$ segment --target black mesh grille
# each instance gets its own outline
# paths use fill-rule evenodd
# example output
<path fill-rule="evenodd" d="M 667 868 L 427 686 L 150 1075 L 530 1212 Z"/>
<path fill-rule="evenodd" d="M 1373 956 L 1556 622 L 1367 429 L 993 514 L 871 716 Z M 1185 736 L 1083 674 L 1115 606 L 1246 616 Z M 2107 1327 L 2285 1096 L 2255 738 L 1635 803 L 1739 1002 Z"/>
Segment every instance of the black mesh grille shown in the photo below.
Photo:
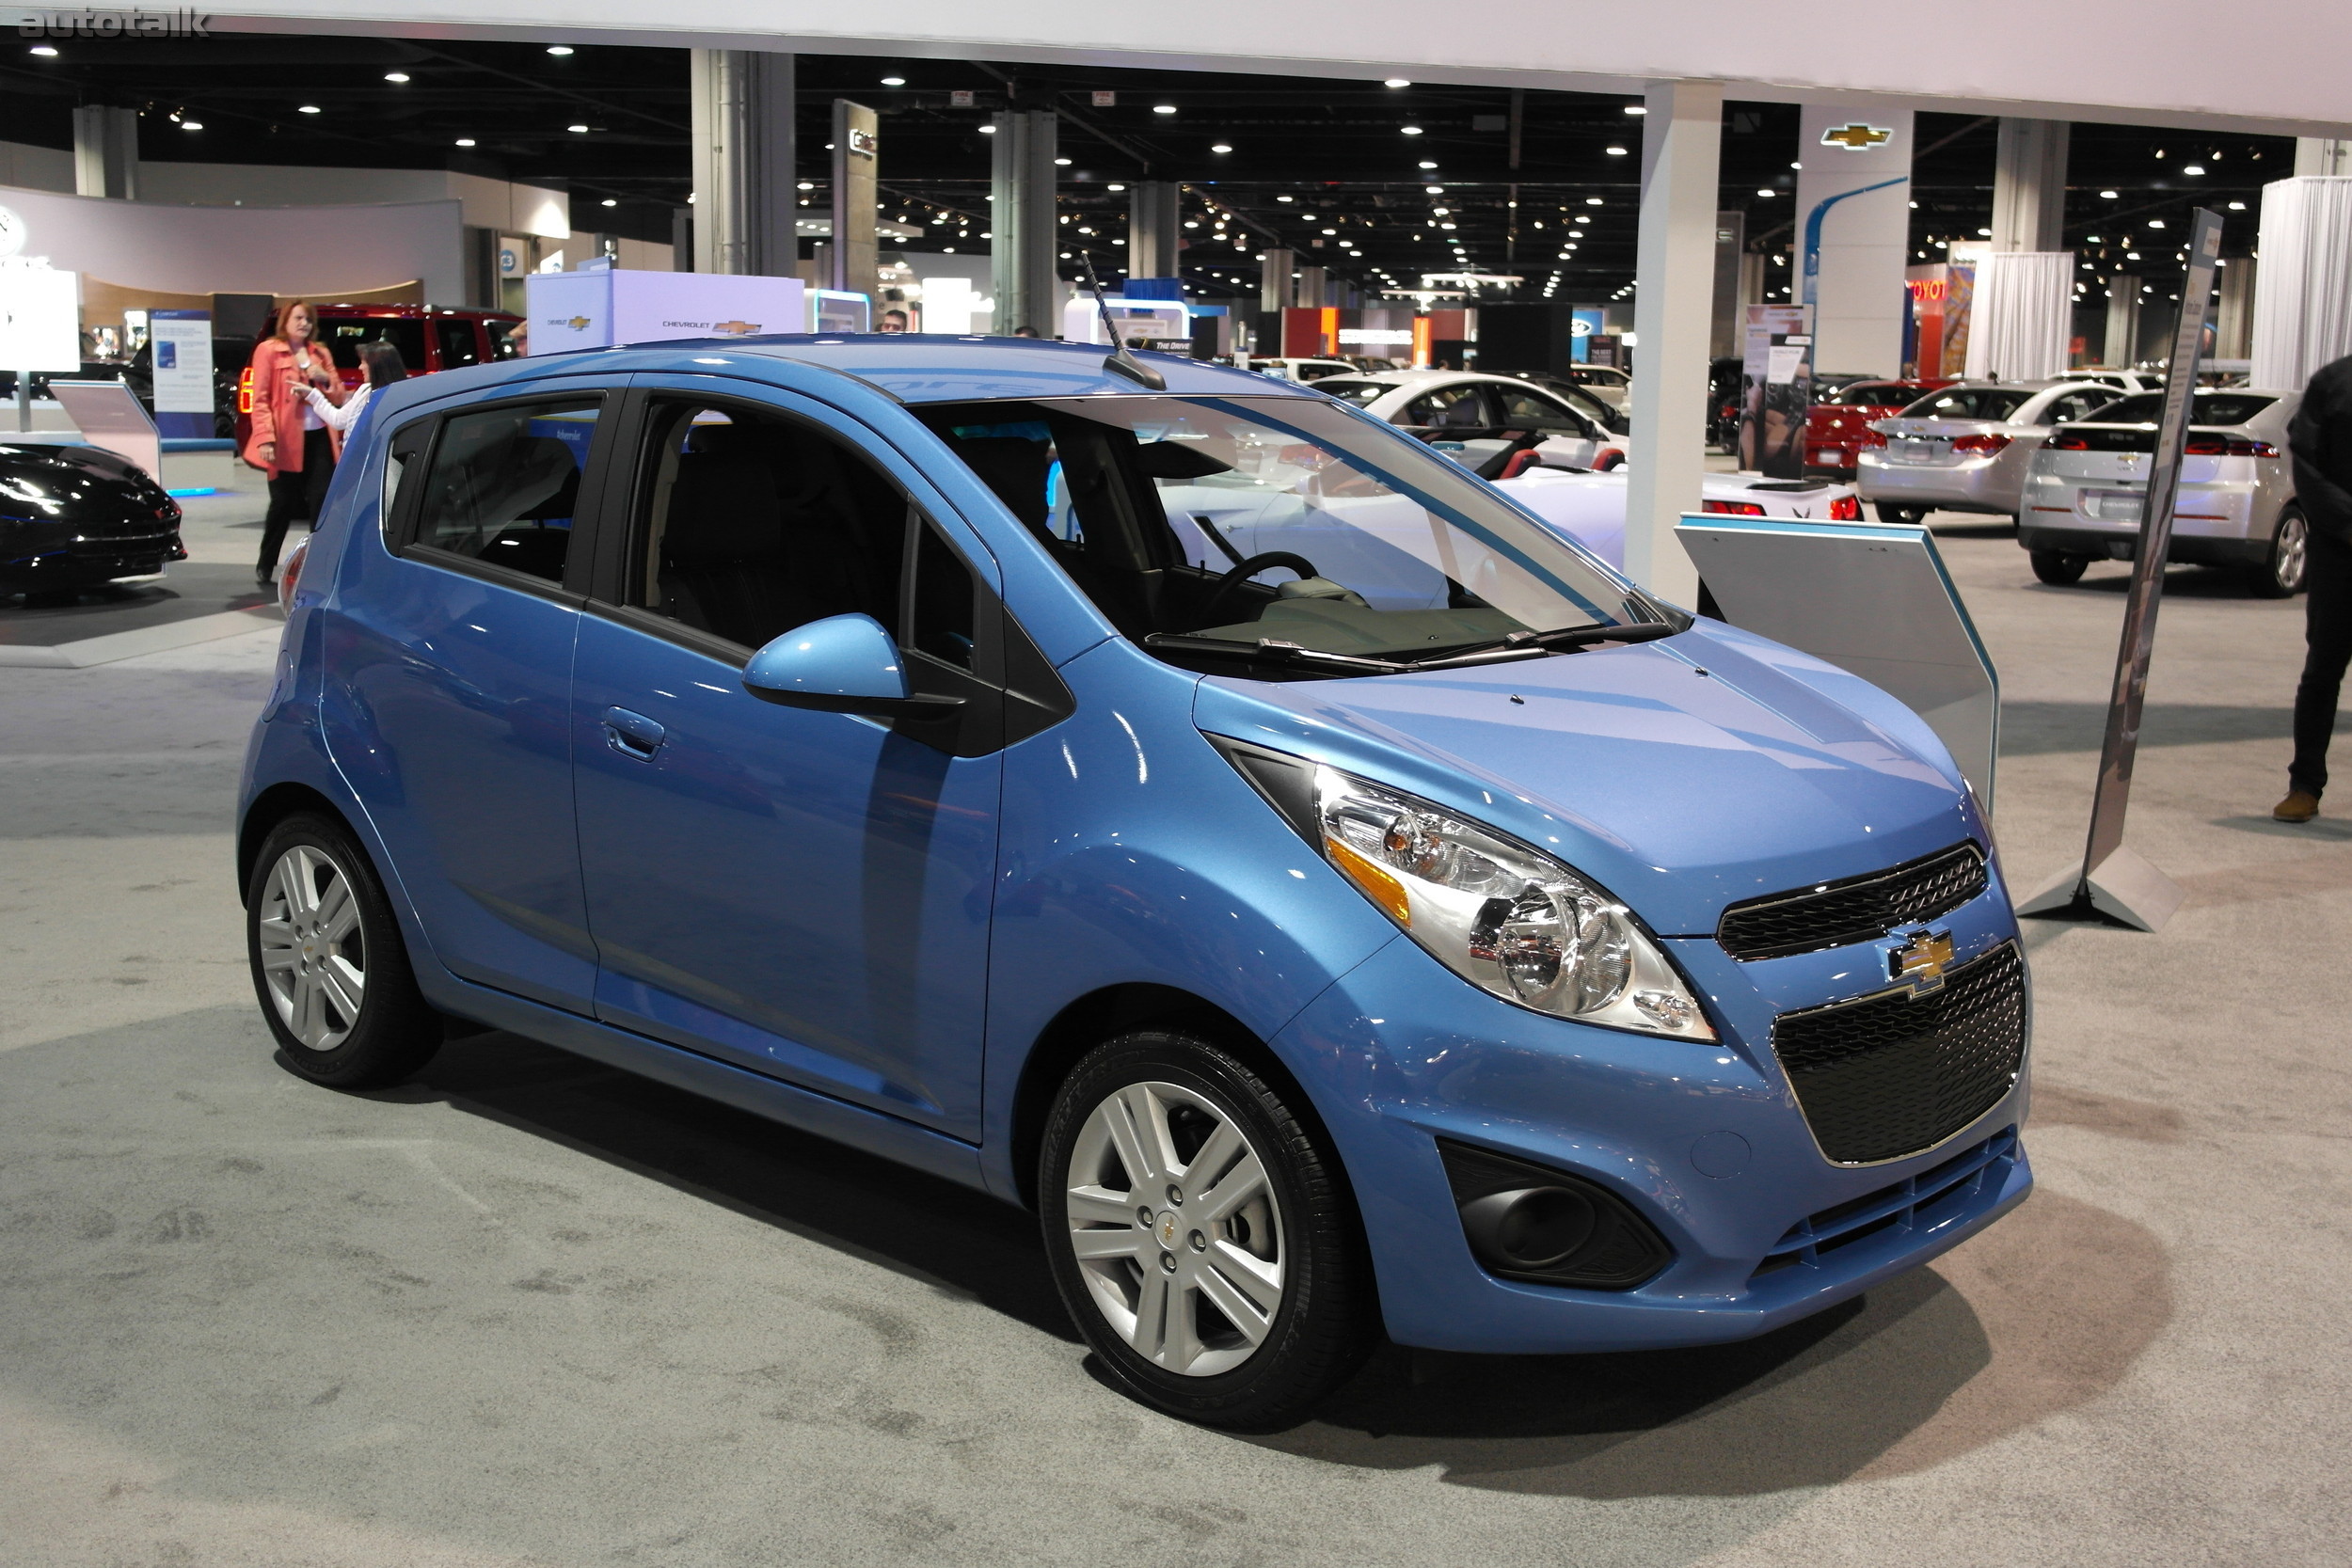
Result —
<path fill-rule="evenodd" d="M 1873 940 L 1903 926 L 1933 919 L 1979 896 L 1988 885 L 1984 857 L 1975 843 L 1964 843 L 1883 872 L 1752 900 L 1729 907 L 1719 921 L 1718 941 L 1736 959 L 1778 958 Z"/>
<path fill-rule="evenodd" d="M 2015 1081 L 2026 1047 L 2025 968 L 2012 942 L 1948 971 L 1944 987 L 1930 993 L 1892 992 L 1780 1017 L 1773 1025 L 1772 1045 L 1818 1143 L 1832 1161 L 1854 1164 L 1897 1158 L 1931 1148 L 1995 1104 Z"/>

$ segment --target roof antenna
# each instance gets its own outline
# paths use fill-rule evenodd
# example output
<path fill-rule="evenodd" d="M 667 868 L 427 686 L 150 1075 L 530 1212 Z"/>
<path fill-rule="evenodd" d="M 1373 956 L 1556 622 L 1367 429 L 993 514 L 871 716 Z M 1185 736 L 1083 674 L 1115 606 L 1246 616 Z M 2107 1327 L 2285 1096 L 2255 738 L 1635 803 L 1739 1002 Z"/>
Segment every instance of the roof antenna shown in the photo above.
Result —
<path fill-rule="evenodd" d="M 1114 351 L 1104 360 L 1104 371 L 1125 376 L 1152 391 L 1165 391 L 1168 386 L 1160 372 L 1137 359 L 1125 345 L 1111 318 L 1089 253 L 1082 248 L 1079 255 L 1085 268 L 1088 285 Z"/>

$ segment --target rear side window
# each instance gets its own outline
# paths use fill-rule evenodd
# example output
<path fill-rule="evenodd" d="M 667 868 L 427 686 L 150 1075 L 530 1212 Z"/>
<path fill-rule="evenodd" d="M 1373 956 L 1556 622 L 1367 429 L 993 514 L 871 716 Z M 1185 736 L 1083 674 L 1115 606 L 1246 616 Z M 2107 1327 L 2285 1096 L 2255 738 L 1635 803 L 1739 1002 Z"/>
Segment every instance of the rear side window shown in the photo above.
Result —
<path fill-rule="evenodd" d="M 327 317 L 318 323 L 317 340 L 326 347 L 335 365 L 346 371 L 359 367 L 358 350 L 368 343 L 386 342 L 397 349 L 406 369 L 412 373 L 422 373 L 428 367 L 425 344 L 425 322 L 413 318 L 387 317 Z"/>
<path fill-rule="evenodd" d="M 1441 428 L 1471 428 L 1491 425 L 1485 404 L 1483 386 L 1475 383 L 1464 383 L 1438 388 L 1414 400 L 1406 406 L 1400 422 L 1410 426 Z"/>
<path fill-rule="evenodd" d="M 453 415 L 445 420 L 434 448 L 413 537 L 416 544 L 500 566 L 551 582 L 563 580 L 587 458 L 600 409 L 596 399 L 576 399 L 506 405 Z"/>
<path fill-rule="evenodd" d="M 434 323 L 440 356 L 440 369 L 448 370 L 481 362 L 473 323 L 466 320 L 438 319 Z"/>
<path fill-rule="evenodd" d="M 1837 389 L 1816 400 L 1822 404 L 1845 406 L 1878 406 L 1899 405 L 1909 395 L 1909 389 L 1898 383 L 1879 382 L 1859 382 Z"/>

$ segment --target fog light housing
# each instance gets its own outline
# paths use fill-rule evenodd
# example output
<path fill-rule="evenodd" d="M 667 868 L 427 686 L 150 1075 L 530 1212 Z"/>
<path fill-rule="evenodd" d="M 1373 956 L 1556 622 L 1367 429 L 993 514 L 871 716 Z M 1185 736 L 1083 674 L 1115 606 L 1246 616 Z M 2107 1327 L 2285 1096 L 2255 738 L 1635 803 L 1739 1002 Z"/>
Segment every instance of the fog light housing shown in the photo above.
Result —
<path fill-rule="evenodd" d="M 1470 1248 L 1483 1268 L 1502 1278 L 1608 1291 L 1630 1290 L 1656 1276 L 1673 1259 L 1672 1248 L 1647 1220 L 1599 1183 L 1548 1167 L 1439 1138 L 1438 1146 Z"/>

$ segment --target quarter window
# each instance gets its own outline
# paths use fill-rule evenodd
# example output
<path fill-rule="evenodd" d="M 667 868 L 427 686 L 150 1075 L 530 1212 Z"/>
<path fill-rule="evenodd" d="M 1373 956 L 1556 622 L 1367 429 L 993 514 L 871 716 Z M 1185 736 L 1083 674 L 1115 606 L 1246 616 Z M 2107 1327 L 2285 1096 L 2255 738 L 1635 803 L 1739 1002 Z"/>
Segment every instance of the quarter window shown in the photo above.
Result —
<path fill-rule="evenodd" d="M 415 543 L 559 583 L 564 578 L 583 472 L 600 407 L 596 399 L 523 404 L 456 414 L 445 420 L 436 444 L 414 539 Z"/>

